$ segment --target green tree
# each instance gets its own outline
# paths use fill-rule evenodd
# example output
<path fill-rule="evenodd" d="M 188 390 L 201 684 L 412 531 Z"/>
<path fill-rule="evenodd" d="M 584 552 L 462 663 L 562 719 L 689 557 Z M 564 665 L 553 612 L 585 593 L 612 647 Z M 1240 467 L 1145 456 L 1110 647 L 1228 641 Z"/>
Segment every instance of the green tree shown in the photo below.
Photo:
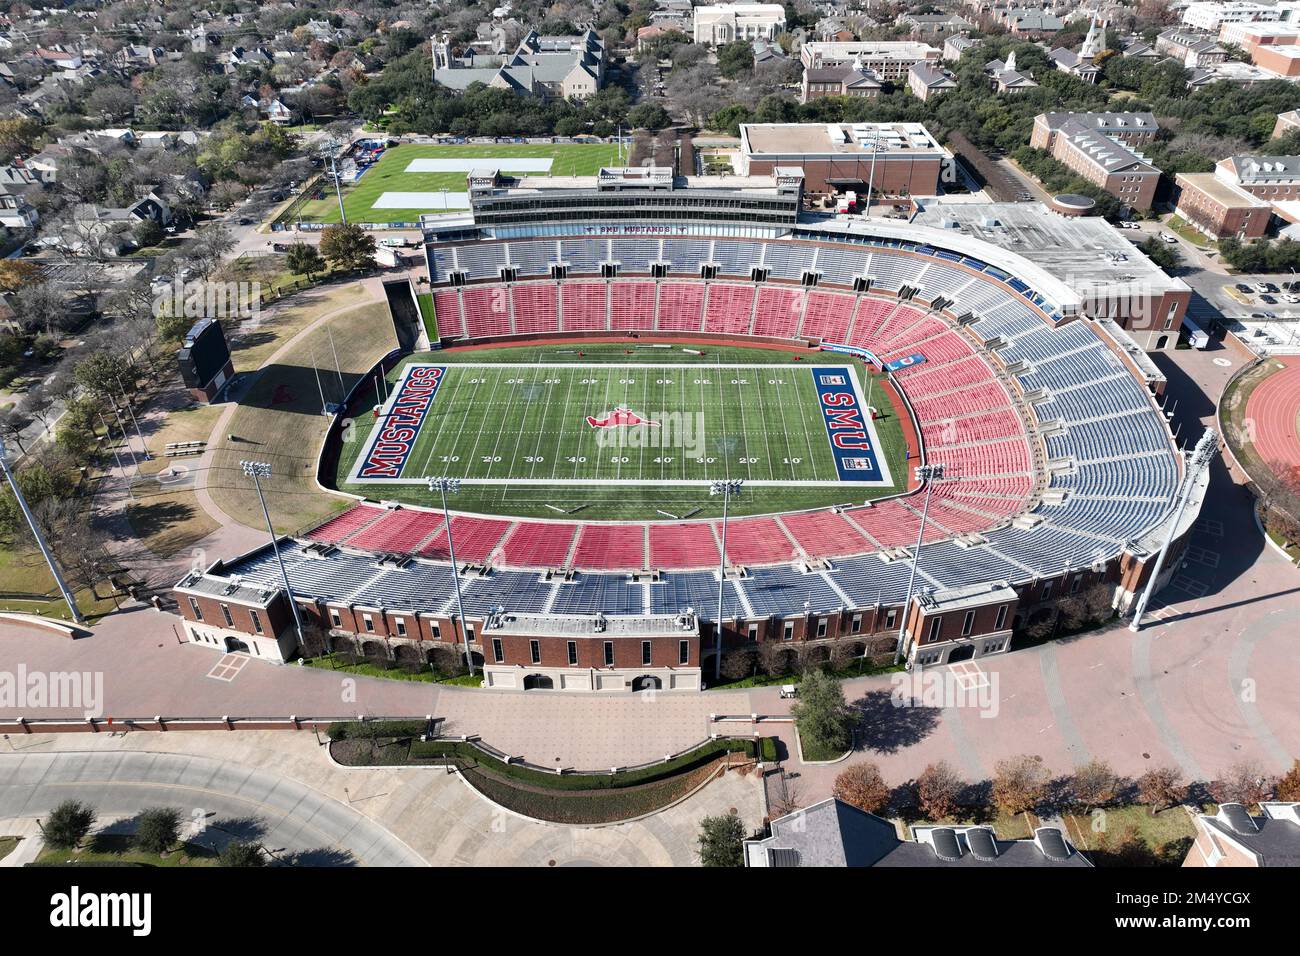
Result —
<path fill-rule="evenodd" d="M 717 47 L 718 72 L 723 76 L 734 79 L 752 72 L 754 64 L 753 51 L 752 45 L 746 41 L 738 41 Z"/>
<path fill-rule="evenodd" d="M 136 830 L 132 841 L 135 846 L 147 852 L 156 853 L 163 853 L 173 848 L 179 840 L 180 834 L 181 814 L 178 809 L 169 807 L 154 807 L 142 811 L 138 818 Z"/>
<path fill-rule="evenodd" d="M 298 242 L 289 246 L 286 253 L 286 264 L 289 271 L 295 274 L 306 275 L 310 280 L 315 274 L 324 270 L 325 264 L 317 249 L 309 243 Z"/>
<path fill-rule="evenodd" d="M 1137 248 L 1164 271 L 1171 275 L 1178 269 L 1182 262 L 1182 256 L 1173 244 L 1164 242 L 1154 237 L 1147 237 Z"/>
<path fill-rule="evenodd" d="M 135 241 L 140 248 L 146 248 L 154 246 L 163 240 L 165 233 L 162 227 L 154 220 L 150 218 L 141 220 L 132 228 L 132 234 Z"/>
<path fill-rule="evenodd" d="M 356 224 L 339 224 L 326 227 L 322 232 L 319 247 L 320 254 L 326 259 L 344 269 L 375 269 L 376 240 Z"/>
<path fill-rule="evenodd" d="M 46 844 L 57 849 L 71 849 L 79 845 L 94 825 L 97 815 L 93 808 L 74 800 L 66 800 L 54 808 L 42 825 L 41 830 Z"/>
<path fill-rule="evenodd" d="M 799 697 L 791 711 L 800 737 L 815 749 L 842 753 L 852 746 L 853 730 L 856 720 L 854 711 L 846 704 L 840 681 L 817 670 L 806 673 L 799 687 Z"/>
<path fill-rule="evenodd" d="M 643 128 L 653 130 L 657 130 L 669 125 L 671 121 L 667 112 L 659 104 L 643 103 L 631 108 L 627 115 L 628 123 L 634 128 Z M 559 132 L 559 124 L 557 124 L 557 132 Z"/>
<path fill-rule="evenodd" d="M 98 396 L 110 398 L 121 394 L 122 384 L 130 378 L 131 367 L 124 357 L 113 352 L 98 351 L 77 364 L 74 370 L 74 377 L 79 385 Z"/>
<path fill-rule="evenodd" d="M 743 865 L 743 843 L 745 835 L 744 824 L 738 816 L 732 815 L 705 816 L 700 825 L 699 843 L 701 865 L 707 867 L 739 867 Z"/>
<path fill-rule="evenodd" d="M 220 852 L 218 856 L 218 862 L 222 867 L 235 868 L 264 867 L 266 863 L 261 847 L 255 844 L 236 840 L 226 845 Z"/>

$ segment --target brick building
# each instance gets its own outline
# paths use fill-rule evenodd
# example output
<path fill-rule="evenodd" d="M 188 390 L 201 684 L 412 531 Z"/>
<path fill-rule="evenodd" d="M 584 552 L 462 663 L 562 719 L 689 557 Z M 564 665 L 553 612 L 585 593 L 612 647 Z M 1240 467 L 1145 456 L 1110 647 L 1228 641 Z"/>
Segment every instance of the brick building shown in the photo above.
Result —
<path fill-rule="evenodd" d="M 866 40 L 845 42 L 805 42 L 800 49 L 800 57 L 805 70 L 857 64 L 884 82 L 902 83 L 906 78 L 909 70 L 918 63 L 938 63 L 941 57 L 940 50 L 927 44 L 913 41 L 891 41 Z"/>
<path fill-rule="evenodd" d="M 859 64 L 837 65 L 803 70 L 801 93 L 801 103 L 828 96 L 845 96 L 857 98 L 875 98 L 879 96 L 883 85 L 874 74 Z"/>
<path fill-rule="evenodd" d="M 1174 213 L 1208 236 L 1217 239 L 1231 237 L 1243 240 L 1255 239 L 1265 235 L 1272 217 L 1271 205 L 1215 173 L 1178 173 L 1175 178 L 1177 189 Z"/>
<path fill-rule="evenodd" d="M 1300 867 L 1300 803 L 1265 801 L 1259 804 L 1260 816 L 1252 816 L 1246 807 L 1239 803 L 1223 803 L 1215 814 L 1198 814 L 1193 817 L 1196 830 L 1195 840 L 1183 862 L 1184 867 L 1240 868 L 1259 867 Z"/>
<path fill-rule="evenodd" d="M 826 194 L 849 190 L 864 192 L 870 183 L 874 192 L 886 195 L 937 195 L 946 169 L 952 165 L 952 155 L 919 123 L 844 124 L 807 124 L 742 124 L 739 162 L 742 175 L 772 175 L 778 167 L 802 167 L 808 194 Z"/>
<path fill-rule="evenodd" d="M 1162 172 L 1138 152 L 1138 145 L 1151 141 L 1159 130 L 1154 118 L 1150 113 L 1047 113 L 1036 116 L 1030 145 L 1046 151 L 1077 174 L 1115 196 L 1132 209 L 1145 210 L 1151 207 Z"/>

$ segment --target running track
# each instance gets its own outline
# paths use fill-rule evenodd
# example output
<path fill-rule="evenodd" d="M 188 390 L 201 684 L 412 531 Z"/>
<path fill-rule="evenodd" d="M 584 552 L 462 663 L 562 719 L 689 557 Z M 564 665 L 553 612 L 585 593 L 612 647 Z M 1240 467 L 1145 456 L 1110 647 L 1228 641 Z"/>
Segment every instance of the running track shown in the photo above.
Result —
<path fill-rule="evenodd" d="M 1270 464 L 1280 462 L 1291 467 L 1300 467 L 1300 436 L 1297 432 L 1297 417 L 1300 413 L 1300 356 L 1289 356 L 1275 359 L 1286 367 L 1272 374 L 1253 390 L 1247 402 L 1246 419 L 1254 421 L 1255 437 L 1255 450 L 1262 460 Z"/>

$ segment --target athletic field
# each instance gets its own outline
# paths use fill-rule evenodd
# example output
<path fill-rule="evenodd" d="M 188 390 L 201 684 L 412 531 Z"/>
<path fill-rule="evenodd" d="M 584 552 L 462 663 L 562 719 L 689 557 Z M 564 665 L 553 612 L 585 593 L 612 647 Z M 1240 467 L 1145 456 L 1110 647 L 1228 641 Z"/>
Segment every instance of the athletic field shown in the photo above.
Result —
<path fill-rule="evenodd" d="M 772 350 L 728 348 L 693 351 L 681 346 L 625 348 L 605 346 L 565 347 L 474 350 L 418 356 L 391 375 L 386 398 L 369 420 L 356 420 L 340 466 L 340 486 L 375 498 L 428 502 L 427 477 L 440 475 L 462 479 L 457 508 L 525 515 L 581 510 L 585 517 L 662 517 L 662 511 L 681 513 L 683 503 L 704 503 L 713 480 L 740 479 L 745 485 L 737 513 L 784 510 L 868 499 L 901 492 L 904 479 L 902 433 L 889 401 L 863 365 L 839 355 L 815 355 L 795 363 L 790 353 Z M 882 407 L 886 415 L 872 422 L 867 405 Z"/>
<path fill-rule="evenodd" d="M 467 169 L 492 166 L 507 174 L 546 176 L 595 175 L 601 166 L 618 165 L 618 145 L 610 144 L 532 145 L 528 144 L 442 145 L 405 144 L 390 148 L 353 184 L 343 186 L 344 205 L 350 222 L 415 222 L 421 214 L 469 208 L 465 198 Z M 340 221 L 337 199 L 327 175 L 318 190 L 324 197 L 307 201 L 293 218 L 305 221 L 330 223 Z"/>

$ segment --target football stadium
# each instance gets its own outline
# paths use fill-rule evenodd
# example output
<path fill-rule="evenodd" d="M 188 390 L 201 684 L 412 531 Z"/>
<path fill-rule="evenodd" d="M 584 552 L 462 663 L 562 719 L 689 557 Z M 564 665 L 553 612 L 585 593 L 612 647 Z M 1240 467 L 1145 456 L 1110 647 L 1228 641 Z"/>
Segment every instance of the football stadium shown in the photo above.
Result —
<path fill-rule="evenodd" d="M 1127 609 L 1157 574 L 1169 574 L 1204 494 L 1206 471 L 1191 478 L 1159 405 L 1164 378 L 1116 322 L 1089 314 L 1068 285 L 1028 259 L 968 234 L 892 220 L 819 214 L 806 208 L 802 169 L 780 165 L 766 175 L 688 178 L 665 168 L 601 168 L 594 176 L 535 176 L 476 169 L 465 178 L 470 210 L 423 217 L 428 277 L 402 294 L 413 303 L 393 310 L 401 342 L 339 408 L 319 460 L 318 481 L 354 503 L 322 524 L 187 575 L 176 592 L 191 627 L 287 660 L 298 651 L 295 616 L 332 635 L 416 662 L 438 643 L 466 649 L 487 687 L 584 691 L 698 690 L 717 681 L 720 657 L 736 649 L 850 646 L 857 656 L 895 653 L 915 667 L 999 654 L 1056 600 L 1102 588 L 1116 607 Z M 431 300 L 436 332 L 414 304 L 422 294 Z M 229 627 L 213 627 L 218 602 Z"/>

